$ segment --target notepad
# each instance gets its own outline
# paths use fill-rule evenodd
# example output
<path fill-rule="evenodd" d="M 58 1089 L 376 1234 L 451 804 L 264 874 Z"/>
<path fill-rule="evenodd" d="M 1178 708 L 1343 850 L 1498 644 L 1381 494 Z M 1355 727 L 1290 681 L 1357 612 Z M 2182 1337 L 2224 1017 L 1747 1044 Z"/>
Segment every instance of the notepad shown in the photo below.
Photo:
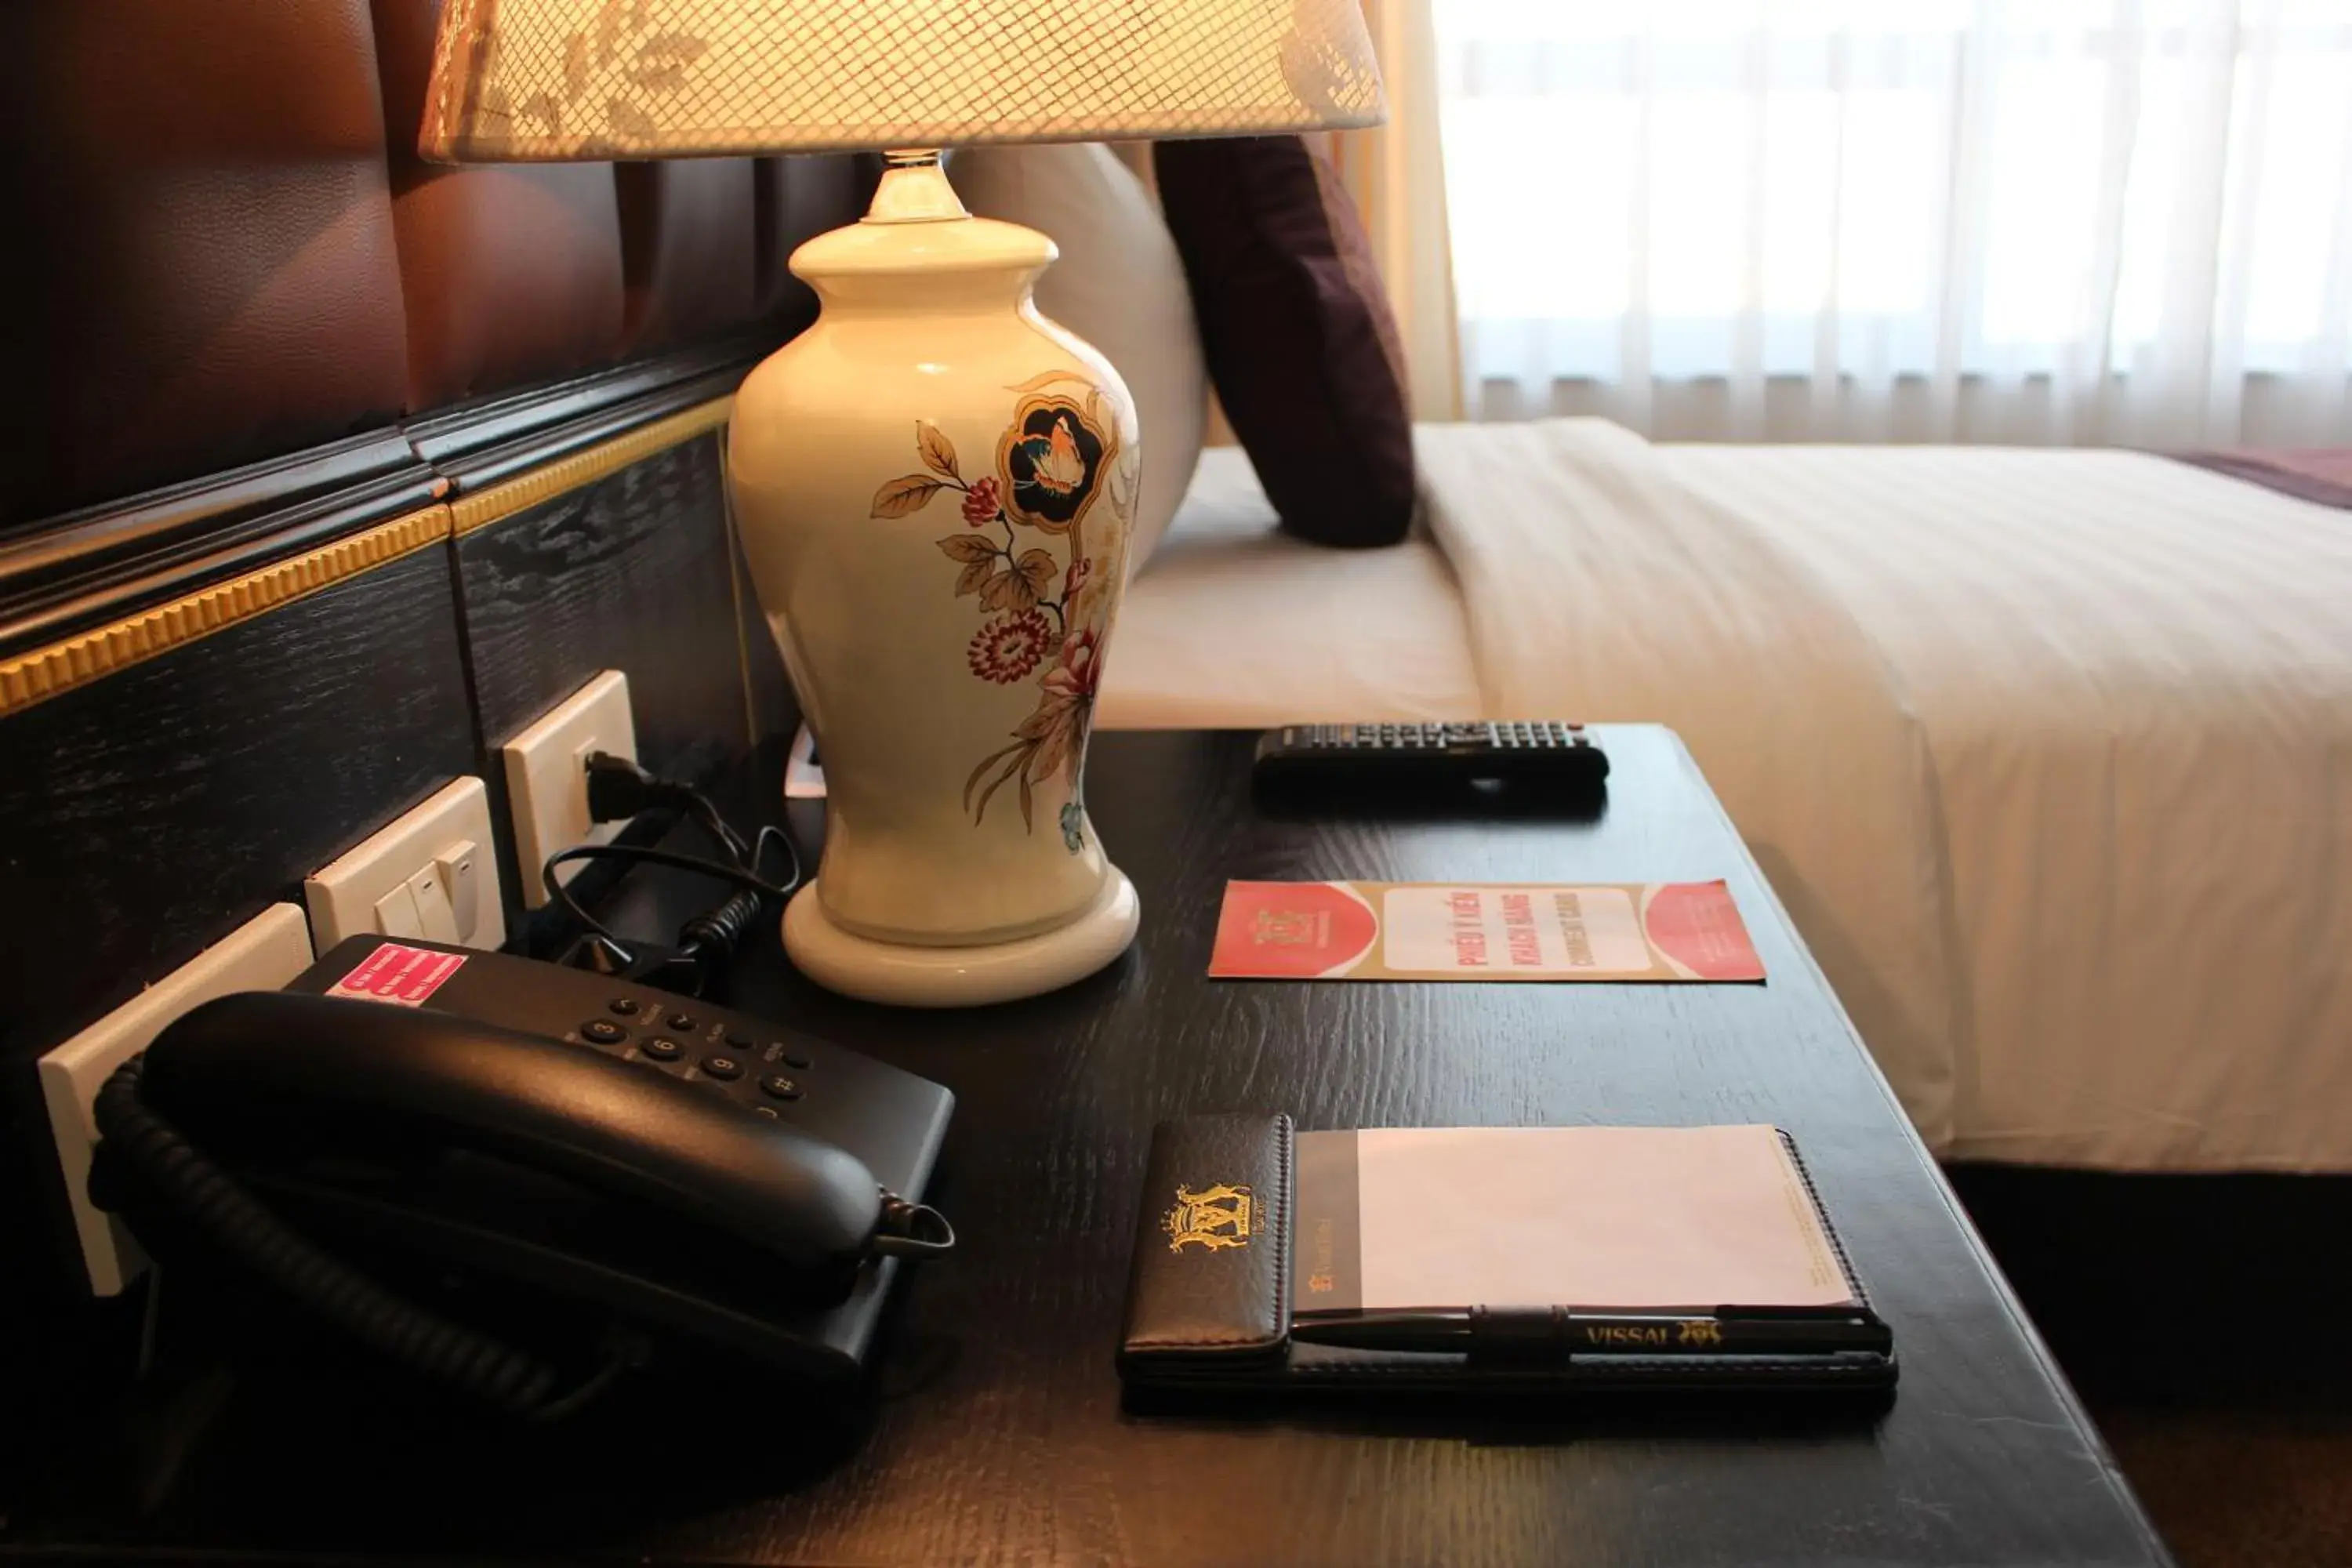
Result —
<path fill-rule="evenodd" d="M 1717 1307 L 1825 1307 L 1854 1304 L 1861 1299 L 1788 1139 L 1770 1125 L 1682 1128 L 1630 1127 L 1388 1129 L 1301 1133 L 1297 1140 L 1294 1304 L 1300 1316 L 1367 1310 L 1562 1306 L 1593 1310 L 1713 1310 Z"/>

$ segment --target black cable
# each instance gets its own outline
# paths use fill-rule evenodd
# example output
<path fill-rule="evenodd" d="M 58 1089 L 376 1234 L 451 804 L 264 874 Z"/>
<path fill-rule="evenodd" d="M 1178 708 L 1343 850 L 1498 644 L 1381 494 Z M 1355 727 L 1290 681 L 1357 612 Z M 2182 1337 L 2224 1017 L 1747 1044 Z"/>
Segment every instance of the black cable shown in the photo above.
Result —
<path fill-rule="evenodd" d="M 727 900 L 686 921 L 679 930 L 678 949 L 691 960 L 706 955 L 732 953 L 760 919 L 764 901 L 762 896 L 747 889 L 731 895 Z"/>
<path fill-rule="evenodd" d="M 956 1238 L 953 1227 L 942 1214 L 929 1205 L 913 1203 L 886 1190 L 883 1195 L 883 1209 L 872 1247 L 876 1256 L 917 1258 L 942 1256 L 953 1249 Z"/>
<path fill-rule="evenodd" d="M 657 864 L 697 872 L 737 884 L 763 898 L 784 899 L 798 881 L 797 858 L 791 884 L 774 884 L 742 866 L 647 847 L 619 845 L 580 845 L 558 852 L 546 859 L 541 875 L 551 900 L 587 930 L 621 944 L 627 942 L 585 912 L 555 873 L 557 867 L 572 861 L 604 858 Z"/>
<path fill-rule="evenodd" d="M 144 1102 L 139 1092 L 144 1057 L 133 1057 L 109 1078 L 94 1103 L 95 1119 L 110 1155 L 132 1173 L 140 1190 L 295 1301 L 384 1354 L 517 1415 L 543 1419 L 567 1414 L 606 1388 L 621 1368 L 616 1360 L 569 1394 L 555 1395 L 557 1373 L 535 1357 L 400 1297 L 303 1237 Z"/>
<path fill-rule="evenodd" d="M 756 873 L 765 847 L 771 840 L 782 847 L 790 870 L 779 884 L 789 889 L 797 887 L 802 879 L 802 869 L 796 850 L 789 837 L 781 826 L 772 824 L 761 826 L 756 836 L 748 864 Z"/>
<path fill-rule="evenodd" d="M 579 846 L 551 857 L 542 864 L 542 879 L 551 900 L 580 931 L 600 940 L 630 973 L 643 967 L 645 944 L 625 938 L 588 912 L 556 877 L 557 867 L 569 862 L 605 859 L 667 865 L 733 881 L 740 890 L 682 923 L 673 951 L 658 958 L 659 984 L 682 986 L 697 995 L 710 966 L 733 953 L 758 921 L 764 900 L 787 898 L 800 884 L 803 874 L 796 849 L 780 826 L 765 825 L 748 844 L 701 790 L 683 782 L 660 778 L 626 758 L 596 752 L 586 759 L 590 816 L 596 822 L 631 819 L 656 808 L 677 809 L 691 818 L 728 858 L 723 862 L 628 845 Z M 761 873 L 772 841 L 783 852 L 782 879 L 770 882 Z"/>
<path fill-rule="evenodd" d="M 590 819 L 597 823 L 631 819 L 658 806 L 688 811 L 735 864 L 750 868 L 755 854 L 702 791 L 688 784 L 660 778 L 630 760 L 597 751 L 585 759 Z"/>

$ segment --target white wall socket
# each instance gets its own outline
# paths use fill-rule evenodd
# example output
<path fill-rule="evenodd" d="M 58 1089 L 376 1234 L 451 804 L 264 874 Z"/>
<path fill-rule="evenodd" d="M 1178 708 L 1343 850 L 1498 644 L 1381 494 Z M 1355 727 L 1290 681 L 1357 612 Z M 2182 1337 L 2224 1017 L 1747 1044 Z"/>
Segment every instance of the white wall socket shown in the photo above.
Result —
<path fill-rule="evenodd" d="M 299 906 L 282 902 L 271 907 L 215 946 L 41 1058 L 37 1072 L 90 1285 L 98 1296 L 118 1295 L 146 1264 L 137 1244 L 114 1218 L 89 1203 L 86 1189 L 97 1132 L 93 1106 L 99 1090 L 120 1064 L 146 1047 L 165 1026 L 201 1003 L 238 991 L 281 989 L 314 961 L 310 931 Z"/>
<path fill-rule="evenodd" d="M 590 753 L 601 752 L 635 761 L 637 753 L 625 675 L 605 670 L 502 747 L 524 903 L 534 910 L 549 902 L 541 870 L 549 856 L 577 845 L 609 843 L 625 824 L 592 824 L 587 799 L 585 763 Z M 566 882 L 582 868 L 576 862 L 558 869 L 559 879 Z"/>
<path fill-rule="evenodd" d="M 304 889 L 312 931 L 320 952 L 356 933 L 411 937 L 492 950 L 503 944 L 506 935 L 487 789 L 481 778 L 467 776 L 457 780 L 307 879 Z"/>

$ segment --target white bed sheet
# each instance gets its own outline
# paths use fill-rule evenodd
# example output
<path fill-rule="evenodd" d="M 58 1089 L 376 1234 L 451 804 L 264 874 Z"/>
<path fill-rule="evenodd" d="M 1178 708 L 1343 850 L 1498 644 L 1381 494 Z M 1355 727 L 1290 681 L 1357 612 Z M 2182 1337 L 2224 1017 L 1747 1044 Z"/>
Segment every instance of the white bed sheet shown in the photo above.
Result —
<path fill-rule="evenodd" d="M 2122 453 L 1918 448 L 1654 447 L 1596 421 L 1420 431 L 1434 541 L 1350 556 L 1281 539 L 1238 451 L 1211 452 L 1172 535 L 1137 580 L 1113 645 L 1100 715 L 1108 725 L 1253 725 L 1286 720 L 1565 713 L 1673 722 L 1707 772 L 1929 1142 L 1948 1156 L 2128 1169 L 2352 1171 L 2352 516 L 2154 458 Z"/>
<path fill-rule="evenodd" d="M 1120 611 L 1107 659 L 1097 721 L 1113 728 L 1261 727 L 1288 722 L 1463 718 L 1480 713 L 1482 702 L 1460 591 L 1435 544 L 1419 534 L 1394 548 L 1353 552 L 1317 547 L 1276 531 L 1275 514 L 1240 447 L 1208 447 L 1169 533 L 1136 576 Z"/>
<path fill-rule="evenodd" d="M 1822 586 L 1877 649 L 1898 700 L 1927 738 L 1942 846 L 1952 988 L 1951 1156 L 2130 1168 L 2352 1171 L 2352 515 L 2150 456 L 2116 452 L 1911 448 L 1660 447 L 1672 470 Z"/>

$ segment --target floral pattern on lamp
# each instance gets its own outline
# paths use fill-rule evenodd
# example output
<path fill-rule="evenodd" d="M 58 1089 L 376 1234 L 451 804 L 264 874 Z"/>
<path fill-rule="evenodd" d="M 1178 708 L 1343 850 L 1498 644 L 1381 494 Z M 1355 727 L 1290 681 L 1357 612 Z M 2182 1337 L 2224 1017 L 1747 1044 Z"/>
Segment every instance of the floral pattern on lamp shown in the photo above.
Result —
<path fill-rule="evenodd" d="M 943 490 L 959 491 L 965 531 L 940 537 L 937 548 L 961 567 L 952 587 L 957 597 L 974 596 L 986 619 L 971 638 L 966 661 L 973 678 L 1001 686 L 1035 678 L 1039 704 L 1010 734 L 1010 743 L 982 758 L 964 783 L 962 804 L 978 825 L 1005 785 L 1012 783 L 1024 827 L 1034 831 L 1034 787 L 1060 773 L 1070 789 L 1057 825 L 1072 855 L 1085 847 L 1080 774 L 1115 595 L 1107 587 L 1120 581 L 1125 529 L 1115 522 L 1090 553 L 1083 523 L 1106 489 L 1112 510 L 1122 518 L 1131 505 L 1136 471 L 1131 447 L 1123 450 L 1102 389 L 1058 370 L 1013 390 L 1022 397 L 997 448 L 997 473 L 964 478 L 954 445 L 933 423 L 917 421 L 914 447 L 927 471 L 888 479 L 875 492 L 870 516 L 895 520 L 922 510 Z M 1066 563 L 1047 545 L 1024 546 L 1022 528 L 1068 543 Z M 1045 390 L 1057 384 L 1074 384 L 1085 396 Z"/>
<path fill-rule="evenodd" d="M 1097 972 L 1127 950 L 1141 916 L 1135 891 L 1090 828 L 1078 793 L 1105 649 L 1120 595 L 1144 432 L 1114 363 L 1037 311 L 1032 289 L 1056 250 L 1043 234 L 969 214 L 956 198 L 937 151 L 969 143 L 1289 133 L 1373 124 L 1383 111 L 1379 73 L 1358 0 L 1139 0 L 1039 6 L 1031 0 L 446 0 L 416 145 L 427 159 L 500 162 L 868 151 L 885 163 L 866 219 L 807 239 L 789 265 L 819 296 L 817 319 L 742 378 L 724 439 L 735 534 L 829 774 L 822 860 L 783 914 L 783 944 L 801 973 L 844 994 L 902 1005 L 962 1007 L 1035 994 Z M 900 472 L 911 428 L 918 471 Z"/>

